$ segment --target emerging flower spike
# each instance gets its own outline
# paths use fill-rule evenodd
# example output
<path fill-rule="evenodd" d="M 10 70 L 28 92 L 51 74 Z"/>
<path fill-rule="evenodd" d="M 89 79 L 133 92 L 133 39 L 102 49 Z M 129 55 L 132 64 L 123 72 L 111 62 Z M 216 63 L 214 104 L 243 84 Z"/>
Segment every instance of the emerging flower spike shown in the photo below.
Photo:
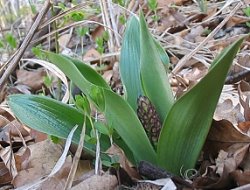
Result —
<path fill-rule="evenodd" d="M 139 96 L 137 100 L 138 107 L 137 109 L 137 113 L 138 117 L 142 124 L 149 138 L 153 144 L 154 145 L 156 145 L 158 141 L 159 136 L 161 129 L 162 126 L 161 125 L 160 119 L 158 114 L 156 111 L 154 106 L 146 96 Z"/>

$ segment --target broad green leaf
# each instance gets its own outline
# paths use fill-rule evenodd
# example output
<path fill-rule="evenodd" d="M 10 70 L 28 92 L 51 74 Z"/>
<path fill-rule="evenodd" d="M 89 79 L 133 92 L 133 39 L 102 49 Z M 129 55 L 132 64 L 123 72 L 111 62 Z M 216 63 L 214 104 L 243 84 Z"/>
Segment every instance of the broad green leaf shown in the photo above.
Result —
<path fill-rule="evenodd" d="M 141 124 L 134 111 L 125 100 L 118 95 L 114 93 L 109 89 L 102 86 L 97 86 L 93 84 L 85 78 L 86 73 L 81 73 L 72 61 L 60 55 L 48 52 L 48 56 L 51 62 L 58 66 L 72 81 L 75 84 L 84 92 L 86 96 L 93 96 L 93 94 L 102 96 L 104 102 L 101 103 L 106 105 L 100 109 L 100 106 L 99 109 L 104 111 L 104 114 L 110 126 L 114 128 L 132 152 L 136 160 L 145 160 L 150 161 L 154 163 L 156 162 L 156 154 Z M 95 102 L 98 98 L 92 98 L 92 99 L 97 107 L 101 105 L 97 102 Z M 98 73 L 93 71 L 93 78 L 97 77 Z M 93 93 L 93 89 L 100 93 Z M 147 150 L 146 152 L 141 150 Z M 126 152 L 128 150 L 123 150 Z"/>
<path fill-rule="evenodd" d="M 78 143 L 80 138 L 81 130 L 83 123 L 83 114 L 76 109 L 68 105 L 62 103 L 56 100 L 46 97 L 42 96 L 30 95 L 12 95 L 8 97 L 8 104 L 15 115 L 20 121 L 31 128 L 45 133 L 53 136 L 61 138 L 66 139 L 68 135 L 74 126 L 77 125 L 79 126 L 74 134 L 73 141 L 74 143 Z M 85 142 L 84 145 L 86 150 L 93 155 L 95 154 L 95 145 Z M 109 139 L 102 137 L 102 150 L 106 150 L 109 146 Z M 91 129 L 90 125 L 88 120 L 86 129 L 86 133 L 89 134 Z"/>
<path fill-rule="evenodd" d="M 171 109 L 164 122 L 162 130 L 159 139 L 157 153 L 159 165 L 171 172 L 180 175 L 180 170 L 184 171 L 188 169 L 194 168 L 210 128 L 214 112 L 223 87 L 226 76 L 234 58 L 243 40 L 244 39 L 240 39 L 223 52 L 219 56 L 212 65 L 207 75 L 195 86 L 179 99 L 176 102 Z"/>
<path fill-rule="evenodd" d="M 81 85 L 82 92 L 87 95 L 89 94 L 94 85 L 87 80 L 86 77 L 82 77 L 81 73 L 80 72 L 77 67 L 73 64 L 73 62 L 66 57 L 64 56 L 59 55 L 55 53 L 50 52 L 46 52 L 49 60 L 54 64 L 60 69 L 64 72 L 65 75 L 73 79 L 71 80 L 76 82 L 75 83 L 75 84 L 80 87 Z"/>
<path fill-rule="evenodd" d="M 144 44 L 141 47 L 140 59 L 141 63 L 141 77 L 143 89 L 146 96 L 151 100 L 160 116 L 161 120 L 163 121 L 166 115 L 170 109 L 174 102 L 174 99 L 170 85 L 168 81 L 168 77 L 165 71 L 164 67 L 160 58 L 159 53 L 154 40 L 148 30 L 147 25 L 142 13 L 140 15 L 140 44 Z"/>
<path fill-rule="evenodd" d="M 138 19 L 136 17 L 132 17 L 129 21 L 126 29 L 122 45 L 120 60 L 120 70 L 121 78 L 122 82 L 125 87 L 126 98 L 128 102 L 135 111 L 137 108 L 137 98 L 141 95 L 143 94 L 141 86 L 140 71 L 140 31 L 139 33 L 140 28 Z"/>
<path fill-rule="evenodd" d="M 75 85 L 79 87 L 86 96 L 92 99 L 92 100 L 100 110 L 101 111 L 103 111 L 105 106 L 102 93 L 102 88 L 99 88 L 98 84 L 102 86 L 100 87 L 106 87 L 104 83 L 99 80 L 101 78 L 99 77 L 97 72 L 89 67 L 84 66 L 80 66 L 77 61 L 72 62 L 72 59 L 67 58 L 67 57 L 50 52 L 47 52 L 47 55 L 50 61 L 63 71 L 65 75 L 69 77 L 74 83 Z M 83 72 L 83 74 L 80 73 Z M 79 67 L 80 69 L 77 68 Z"/>
<path fill-rule="evenodd" d="M 137 116 L 131 107 L 119 96 L 113 92 L 105 89 L 104 91 L 105 103 L 105 111 L 104 113 L 106 118 L 109 123 L 117 132 L 123 139 L 125 143 L 126 143 L 133 153 L 135 157 L 136 161 L 146 160 L 152 163 L 156 163 L 156 154 L 143 128 Z"/>
<path fill-rule="evenodd" d="M 128 102 L 132 107 L 135 111 L 137 108 L 137 99 L 139 95 L 143 95 L 143 92 L 141 84 L 140 69 L 140 57 L 141 52 L 140 47 L 144 46 L 140 40 L 140 24 L 137 17 L 134 16 L 129 20 L 125 33 L 123 41 L 122 50 L 121 48 L 120 66 L 120 70 L 122 82 L 125 87 L 126 98 Z M 158 55 L 160 58 L 165 67 L 168 68 L 169 66 L 169 58 L 165 51 L 159 43 L 154 39 L 153 39 L 156 47 L 157 49 Z"/>
<path fill-rule="evenodd" d="M 71 58 L 72 57 L 68 57 L 64 56 L 68 59 L 74 63 L 74 64 L 84 77 L 90 82 L 98 86 L 100 86 L 104 88 L 110 88 L 106 81 L 103 79 L 101 75 L 100 75 L 94 70 L 89 66 L 85 64 L 79 60 Z M 53 54 L 56 55 L 58 54 Z"/>

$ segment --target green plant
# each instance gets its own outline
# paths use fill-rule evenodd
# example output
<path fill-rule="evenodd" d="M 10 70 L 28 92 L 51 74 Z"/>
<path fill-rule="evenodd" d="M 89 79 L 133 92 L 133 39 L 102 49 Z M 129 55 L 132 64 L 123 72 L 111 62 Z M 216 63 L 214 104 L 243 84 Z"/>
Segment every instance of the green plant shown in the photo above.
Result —
<path fill-rule="evenodd" d="M 128 23 L 123 42 L 121 53 L 120 71 L 126 94 L 125 99 L 114 93 L 100 75 L 94 70 L 85 64 L 77 60 L 50 52 L 47 52 L 48 59 L 62 70 L 74 84 L 80 88 L 90 102 L 96 107 L 97 111 L 103 113 L 107 122 L 102 125 L 101 146 L 102 152 L 113 142 L 119 145 L 124 151 L 127 157 L 136 164 L 138 161 L 145 160 L 162 167 L 178 175 L 181 168 L 186 169 L 194 168 L 211 125 L 213 114 L 217 104 L 227 73 L 243 39 L 237 41 L 223 51 L 212 63 L 208 73 L 198 84 L 177 100 L 174 99 L 164 66 L 169 66 L 169 60 L 167 55 L 159 43 L 155 41 L 149 32 L 146 23 L 141 13 L 139 21 L 135 16 Z M 54 100 L 45 97 L 24 95 L 13 95 L 9 97 L 8 103 L 10 107 L 15 114 L 22 122 L 30 127 L 61 138 L 66 138 L 71 128 L 77 125 L 82 126 L 83 118 L 80 111 Z M 95 149 L 94 142 L 85 142 L 85 149 L 93 155 Z M 92 127 L 96 125 L 91 125 L 93 118 L 87 116 L 86 133 L 90 135 Z M 154 115 L 146 115 L 150 113 L 158 114 L 158 118 L 152 122 L 148 120 L 144 121 L 142 116 L 154 117 Z M 78 143 L 81 128 L 78 128 L 72 141 Z M 139 121 L 136 112 L 142 113 Z M 158 123 L 156 128 L 149 123 Z M 139 102 L 137 97 L 143 97 Z M 138 109 L 138 103 L 141 105 Z M 159 131 L 159 129 L 162 123 L 162 127 Z"/>
<path fill-rule="evenodd" d="M 157 14 L 157 10 L 158 4 L 157 0 L 148 0 L 148 6 L 150 10 L 154 12 L 154 16 L 153 14 L 152 18 L 154 21 L 158 21 L 160 19 L 158 15 Z"/>
<path fill-rule="evenodd" d="M 0 48 L 4 48 L 4 41 L 3 43 L 0 39 Z"/>
<path fill-rule="evenodd" d="M 30 1 L 32 0 L 27 1 L 29 2 L 29 5 L 31 10 L 33 14 L 36 14 L 37 13 L 36 6 L 34 5 L 35 4 Z"/>
<path fill-rule="evenodd" d="M 148 0 L 148 6 L 153 12 L 157 12 L 156 11 L 158 4 L 157 0 Z"/>
<path fill-rule="evenodd" d="M 201 12 L 203 13 L 207 13 L 207 0 L 196 0 L 197 3 L 199 7 Z"/>
<path fill-rule="evenodd" d="M 103 32 L 101 36 L 96 38 L 95 42 L 96 40 L 97 50 L 100 54 L 103 54 L 105 49 L 104 47 L 104 43 L 108 41 L 109 37 L 108 33 L 106 32 L 107 31 Z"/>
<path fill-rule="evenodd" d="M 247 8 L 243 9 L 244 14 L 248 17 L 250 17 L 250 7 L 245 7 Z M 250 26 L 250 22 L 246 22 L 246 24 L 249 28 Z"/>
<path fill-rule="evenodd" d="M 9 45 L 12 49 L 15 49 L 17 45 L 16 39 L 13 35 L 12 33 L 7 33 L 5 36 L 5 40 Z"/>

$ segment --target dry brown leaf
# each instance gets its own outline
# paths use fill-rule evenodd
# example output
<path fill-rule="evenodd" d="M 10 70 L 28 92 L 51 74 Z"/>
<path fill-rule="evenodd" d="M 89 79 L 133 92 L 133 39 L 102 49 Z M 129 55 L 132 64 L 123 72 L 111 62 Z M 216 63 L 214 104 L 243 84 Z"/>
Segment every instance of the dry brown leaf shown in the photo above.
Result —
<path fill-rule="evenodd" d="M 233 64 L 232 67 L 231 72 L 232 74 L 236 74 L 246 70 L 246 68 L 250 68 L 250 64 L 249 59 L 250 59 L 250 55 L 244 53 L 244 54 L 238 56 L 237 61 L 238 64 Z"/>
<path fill-rule="evenodd" d="M 190 69 L 184 69 L 179 73 L 183 75 L 183 79 L 184 78 L 190 81 L 197 83 L 197 81 L 206 75 L 208 71 L 208 69 L 204 64 L 198 63 L 197 64 L 197 60 L 193 59 L 190 59 L 188 64 L 187 62 L 187 66 L 192 66 L 192 68 Z M 189 62 L 192 60 L 193 60 L 193 63 Z"/>
<path fill-rule="evenodd" d="M 4 163 L 2 162 L 0 162 L 0 186 L 1 186 L 10 182 L 11 182 L 12 178 L 12 177 L 8 169 Z"/>
<path fill-rule="evenodd" d="M 190 42 L 196 43 L 194 42 L 199 42 L 201 41 L 197 40 L 199 36 L 201 36 L 203 34 L 204 30 L 203 26 L 199 25 L 196 27 L 191 28 L 190 32 L 184 37 L 184 39 Z"/>
<path fill-rule="evenodd" d="M 14 187 L 20 187 L 24 185 L 37 180 L 44 176 L 49 174 L 54 166 L 61 155 L 62 153 L 62 149 L 60 145 L 52 143 L 49 139 L 44 141 L 30 145 L 27 147 L 30 149 L 29 168 L 25 170 L 20 171 L 16 177 L 13 182 Z"/>
<path fill-rule="evenodd" d="M 250 121 L 246 121 L 244 122 L 239 122 L 238 125 L 238 129 L 242 132 L 248 135 L 249 136 L 250 136 L 249 131 L 250 133 Z"/>
<path fill-rule="evenodd" d="M 91 32 L 92 39 L 95 41 L 97 37 L 101 37 L 102 36 L 104 31 L 105 31 L 104 27 L 100 25 L 98 25 L 93 32 Z"/>
<path fill-rule="evenodd" d="M 4 148 L 0 146 L 0 156 L 3 161 L 5 164 L 5 165 L 8 169 L 12 178 L 15 178 L 18 174 L 18 173 L 15 162 L 14 154 L 11 146 L 6 147 Z"/>
<path fill-rule="evenodd" d="M 61 48 L 62 47 L 63 49 L 66 48 L 72 36 L 72 34 L 65 34 L 61 35 L 58 39 L 58 42 Z"/>
<path fill-rule="evenodd" d="M 94 175 L 91 177 L 90 177 L 84 181 L 75 186 L 70 189 L 73 190 L 83 190 L 81 189 L 88 190 L 111 190 L 116 189 L 118 184 L 118 181 L 116 177 L 117 176 L 105 174 L 102 176 L 98 175 Z"/>
<path fill-rule="evenodd" d="M 131 167 L 132 165 L 127 158 L 124 153 L 122 149 L 116 145 L 115 144 L 111 144 L 113 145 L 105 152 L 110 156 L 111 156 L 111 157 L 115 155 L 119 157 L 119 161 L 118 161 L 121 166 L 128 174 L 131 178 L 140 179 L 140 175 L 138 173 L 135 169 Z"/>
<path fill-rule="evenodd" d="M 0 109 L 0 115 L 6 119 L 3 120 L 7 120 L 9 122 L 14 120 L 14 117 L 7 111 L 1 108 Z M 2 124 L 1 126 L 3 126 Z"/>
<path fill-rule="evenodd" d="M 48 137 L 48 135 L 46 134 L 33 129 L 30 129 L 30 135 L 33 140 L 34 138 L 34 141 L 35 143 L 43 141 L 47 139 Z"/>
<path fill-rule="evenodd" d="M 230 174 L 230 175 L 238 186 L 241 186 L 246 184 L 250 184 L 250 171 L 246 171 L 244 172 L 240 170 L 235 170 L 235 171 Z"/>
<path fill-rule="evenodd" d="M 66 183 L 70 170 L 72 166 L 72 158 L 69 154 L 68 158 L 67 156 L 70 146 L 75 129 L 76 130 L 77 126 L 75 126 L 71 131 L 66 141 L 64 150 L 63 150 L 62 154 L 58 160 L 57 159 L 56 163 L 51 171 L 48 170 L 45 172 L 50 171 L 49 175 L 42 179 L 42 175 L 38 178 L 33 178 L 32 183 L 28 184 L 29 185 L 24 185 L 25 183 L 21 184 L 25 186 L 20 186 L 20 189 L 34 189 L 34 187 L 37 189 L 52 189 L 57 190 L 62 189 L 65 187 Z M 44 160 L 42 160 L 43 164 L 41 165 L 38 164 L 32 168 L 34 168 L 39 169 L 44 167 Z M 28 170 L 24 170 L 22 171 L 27 171 L 32 172 L 37 175 L 37 172 L 30 167 Z M 20 185 L 20 181 L 16 180 L 16 185 Z M 45 143 L 46 141 L 41 142 L 43 143 L 37 143 L 33 145 Z M 43 152 L 43 154 L 48 154 L 48 152 Z M 44 155 L 43 157 L 40 157 L 40 159 L 44 159 Z M 30 165 L 32 165 L 32 162 L 30 162 Z M 21 177 L 21 182 L 23 182 L 22 179 Z M 52 148 L 54 147 L 50 147 L 48 148 Z M 46 173 L 43 175 L 47 175 Z M 34 155 L 34 152 L 30 152 L 33 153 Z M 49 169 L 51 168 L 46 168 Z"/>
<path fill-rule="evenodd" d="M 216 166 L 210 166 L 207 168 L 207 172 L 208 171 L 210 167 L 210 172 L 208 172 L 204 174 L 200 177 L 196 179 L 194 183 L 196 188 L 197 187 L 204 189 L 228 189 L 234 187 L 234 185 L 231 179 L 230 174 L 236 170 L 241 164 L 245 157 L 246 153 L 247 153 L 249 148 L 249 144 L 235 144 L 230 147 L 229 148 L 227 152 L 223 150 L 220 151 L 218 157 L 215 161 Z"/>
<path fill-rule="evenodd" d="M 240 143 L 245 144 L 245 145 L 250 143 L 250 137 L 242 133 L 233 126 L 232 123 L 226 120 L 223 120 L 219 121 L 213 121 L 212 126 L 209 132 L 204 148 L 204 154 L 207 156 L 211 154 L 215 157 L 221 149 L 222 150 L 227 151 L 229 147 L 233 145 L 234 144 Z"/>
<path fill-rule="evenodd" d="M 68 156 L 62 167 L 61 167 L 59 171 L 52 176 L 47 178 L 47 179 L 40 184 L 38 185 L 38 189 L 47 189 L 60 190 L 64 189 L 66 181 L 70 171 L 70 169 L 72 165 L 72 157 L 70 156 Z"/>
<path fill-rule="evenodd" d="M 27 169 L 29 164 L 29 160 L 31 152 L 29 148 L 27 147 L 23 147 L 19 149 L 18 152 L 15 153 L 15 161 L 18 172 L 19 171 Z"/>
<path fill-rule="evenodd" d="M 109 83 L 112 77 L 113 73 L 113 71 L 112 70 L 108 70 L 104 72 L 102 76 L 104 78 L 107 83 Z"/>
<path fill-rule="evenodd" d="M 84 62 L 91 62 L 93 60 L 100 59 L 101 55 L 100 54 L 96 49 L 92 48 L 88 50 L 84 56 L 83 59 Z"/>
<path fill-rule="evenodd" d="M 21 84 L 18 84 L 12 87 L 9 87 L 8 90 L 8 94 L 20 94 L 18 93 L 27 94 L 31 94 L 31 88 L 29 86 Z"/>
<path fill-rule="evenodd" d="M 244 114 L 246 121 L 250 121 L 250 109 L 249 105 L 250 95 L 250 87 L 249 83 L 245 82 L 246 81 L 241 81 L 238 87 L 239 96 L 240 98 L 240 102 L 242 106 L 244 109 Z"/>
<path fill-rule="evenodd" d="M 0 137 L 1 141 L 4 141 L 10 143 L 9 140 L 11 140 L 15 142 L 22 142 L 26 141 L 31 140 L 31 138 L 29 134 L 29 129 L 16 120 L 13 121 L 9 123 L 2 129 L 0 133 Z M 10 139 L 10 135 L 11 133 L 11 137 Z"/>
<path fill-rule="evenodd" d="M 91 169 L 94 169 L 90 166 L 92 166 L 92 164 L 90 160 L 79 160 L 78 167 L 75 175 L 74 182 L 77 181 L 78 181 L 78 182 L 82 180 L 86 174 L 94 170 Z"/>
<path fill-rule="evenodd" d="M 0 125 L 1 131 L 3 127 L 4 129 L 4 125 L 5 127 L 10 121 L 5 117 L 1 115 L 0 116 Z"/>
<path fill-rule="evenodd" d="M 168 6 L 172 4 L 178 5 L 181 5 L 190 0 L 157 0 L 159 8 L 160 7 Z"/>
<path fill-rule="evenodd" d="M 29 71 L 25 70 L 21 69 L 23 70 L 17 70 L 16 72 L 17 78 L 17 82 L 15 83 L 20 84 L 27 85 L 29 87 L 33 90 L 35 91 L 41 89 L 41 88 L 43 84 L 43 77 L 46 76 L 46 72 L 42 69 L 38 69 L 33 71 Z"/>
<path fill-rule="evenodd" d="M 162 33 L 166 30 L 167 30 L 172 33 L 174 33 L 176 32 L 175 29 L 177 27 L 181 24 L 181 25 L 184 23 L 181 23 L 180 19 L 176 20 L 175 16 L 176 17 L 178 18 L 183 17 L 181 16 L 176 16 L 180 13 L 177 14 L 177 11 L 174 9 L 170 9 L 169 7 L 165 7 L 158 13 L 160 18 L 161 18 L 161 22 L 160 22 L 159 26 L 157 26 L 156 30 L 161 33 Z M 182 20 L 183 21 L 186 19 Z M 182 40 L 183 42 L 183 39 Z"/>
<path fill-rule="evenodd" d="M 226 152 L 223 150 L 220 151 L 217 159 L 216 160 L 216 169 L 217 167 L 216 173 L 220 175 L 221 177 L 224 172 L 224 170 L 225 168 L 227 172 L 230 173 L 236 170 L 237 168 L 242 162 L 249 148 L 249 144 L 244 145 L 242 144 L 235 144 L 230 147 L 229 146 L 228 152 Z"/>
<path fill-rule="evenodd" d="M 213 118 L 217 121 L 224 120 L 222 119 L 230 121 L 234 126 L 237 126 L 239 122 L 241 122 L 245 120 L 243 114 L 242 114 L 240 109 L 240 105 L 238 103 L 235 107 L 233 104 L 232 100 L 231 99 L 227 99 L 222 102 L 223 103 L 218 104 Z"/>
<path fill-rule="evenodd" d="M 226 25 L 226 28 L 234 27 L 236 25 L 243 24 L 241 23 L 245 23 L 250 20 L 246 17 L 239 16 L 235 15 L 237 16 L 232 16 L 228 21 Z"/>

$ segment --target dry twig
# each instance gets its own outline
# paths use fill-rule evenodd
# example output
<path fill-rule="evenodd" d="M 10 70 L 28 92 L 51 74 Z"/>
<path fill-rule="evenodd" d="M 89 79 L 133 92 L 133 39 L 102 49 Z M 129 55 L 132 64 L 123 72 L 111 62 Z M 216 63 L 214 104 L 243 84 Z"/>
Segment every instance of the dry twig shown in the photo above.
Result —
<path fill-rule="evenodd" d="M 48 11 L 51 5 L 51 4 L 50 0 L 47 0 L 44 5 L 42 9 L 39 13 L 35 21 L 31 27 L 28 33 L 20 47 L 17 51 L 16 55 L 15 56 L 9 64 L 9 65 L 3 74 L 3 75 L 0 80 L 0 89 L 2 89 L 3 88 L 5 83 L 12 72 L 13 72 L 17 65 L 20 60 L 33 37 L 39 26 L 44 16 Z"/>
<path fill-rule="evenodd" d="M 241 2 L 240 4 L 239 2 L 231 12 L 211 33 L 196 47 L 193 51 L 186 55 L 181 59 L 173 70 L 173 74 L 176 74 L 186 63 L 191 57 L 195 55 L 197 51 L 198 51 L 213 37 L 227 22 L 235 13 L 241 6 Z"/>

